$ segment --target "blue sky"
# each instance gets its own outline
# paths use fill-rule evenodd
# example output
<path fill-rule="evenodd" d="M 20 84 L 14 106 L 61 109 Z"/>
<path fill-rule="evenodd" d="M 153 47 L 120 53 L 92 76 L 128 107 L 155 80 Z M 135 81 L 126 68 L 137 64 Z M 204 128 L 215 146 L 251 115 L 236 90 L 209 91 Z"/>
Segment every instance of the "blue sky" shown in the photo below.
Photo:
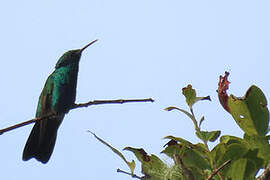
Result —
<path fill-rule="evenodd" d="M 223 134 L 242 136 L 242 132 L 231 117 L 219 104 L 216 92 L 219 76 L 228 70 L 231 74 L 229 78 L 231 83 L 229 92 L 241 97 L 252 83 L 259 86 L 269 99 L 270 92 L 269 77 L 270 42 L 269 9 L 270 1 L 231 1 L 213 1 L 152 0 L 146 1 L 102 0 L 52 1 L 35 1 L 31 0 L 19 1 L 10 0 L 2 2 L 0 8 L 0 17 L 1 27 L 0 32 L 1 66 L 0 77 L 2 85 L 0 91 L 0 104 L 1 110 L 0 127 L 3 128 L 34 117 L 39 95 L 48 76 L 53 70 L 57 60 L 67 50 L 81 48 L 93 39 L 100 39 L 97 43 L 85 51 L 81 59 L 77 90 L 77 102 L 84 102 L 97 99 L 146 98 L 150 97 L 156 100 L 155 103 L 142 103 L 94 106 L 71 111 L 65 118 L 59 130 L 54 152 L 49 162 L 44 165 L 33 159 L 26 162 L 22 161 L 22 151 L 31 129 L 32 125 L 9 132 L 1 136 L 1 151 L 0 160 L 1 178 L 6 179 L 81 179 L 132 179 L 127 176 L 116 172 L 117 168 L 128 170 L 123 161 L 86 131 L 91 130 L 115 147 L 121 149 L 127 146 L 142 147 L 149 153 L 159 154 L 166 141 L 161 138 L 168 135 L 183 137 L 195 143 L 199 141 L 195 136 L 192 122 L 184 115 L 177 112 L 167 112 L 162 109 L 168 106 L 173 105 L 187 109 L 184 98 L 181 94 L 181 88 L 191 83 L 199 96 L 211 95 L 212 102 L 203 101 L 195 105 L 194 110 L 198 118 L 205 114 L 206 120 L 202 128 L 206 130 L 221 130 Z M 129 160 L 136 158 L 129 152 L 123 152 Z M 166 163 L 171 161 L 165 156 L 159 155 Z M 136 173 L 140 175 L 140 168 L 137 162 Z"/>

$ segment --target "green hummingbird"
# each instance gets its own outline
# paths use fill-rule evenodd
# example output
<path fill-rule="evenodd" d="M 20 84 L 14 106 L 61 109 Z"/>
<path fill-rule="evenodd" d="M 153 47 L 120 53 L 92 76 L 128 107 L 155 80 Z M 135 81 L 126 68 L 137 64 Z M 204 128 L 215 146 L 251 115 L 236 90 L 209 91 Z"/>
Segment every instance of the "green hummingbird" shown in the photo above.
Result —
<path fill-rule="evenodd" d="M 79 67 L 79 63 L 82 52 L 88 47 L 98 40 L 94 40 L 82 48 L 75 50 L 71 50 L 63 54 L 60 58 L 56 64 L 54 72 L 47 78 L 45 85 L 40 95 L 36 112 L 36 118 L 39 118 L 53 114 L 55 116 L 52 116 L 36 122 L 29 136 L 23 151 L 23 160 L 25 161 L 34 158 L 43 163 L 47 163 L 53 151 L 54 147 L 56 141 L 57 131 L 65 115 L 75 103 L 76 93 L 77 79 Z"/>

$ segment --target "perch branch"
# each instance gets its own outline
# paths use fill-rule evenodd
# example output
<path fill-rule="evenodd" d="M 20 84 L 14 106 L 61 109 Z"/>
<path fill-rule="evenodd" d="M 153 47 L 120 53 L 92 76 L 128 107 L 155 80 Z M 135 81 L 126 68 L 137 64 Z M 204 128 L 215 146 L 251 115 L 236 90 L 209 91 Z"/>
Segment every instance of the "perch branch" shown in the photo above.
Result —
<path fill-rule="evenodd" d="M 131 102 L 153 102 L 155 101 L 151 98 L 147 98 L 149 99 L 128 99 L 108 100 L 98 100 L 90 101 L 86 103 L 74 104 L 74 106 L 70 108 L 70 110 L 83 107 L 87 107 L 91 105 L 111 104 L 121 104 Z M 35 122 L 38 121 L 51 117 L 56 116 L 55 114 L 50 114 L 43 117 L 37 118 L 36 118 L 16 124 L 12 126 L 2 129 L 0 129 L 0 135 L 2 135 L 4 133 L 20 127 L 22 127 Z"/>
<path fill-rule="evenodd" d="M 110 100 L 98 100 L 90 101 L 86 103 L 79 104 L 75 104 L 71 109 L 73 109 L 83 107 L 87 107 L 93 105 L 111 104 L 120 104 L 132 102 L 153 102 L 155 101 L 151 98 L 147 98 L 149 99 L 130 99 L 124 100 L 126 99 Z"/>
<path fill-rule="evenodd" d="M 42 120 L 47 118 L 56 116 L 57 115 L 49 114 L 51 115 L 44 116 L 40 118 L 36 118 L 26 121 L 25 121 L 21 123 L 16 124 L 12 126 L 2 129 L 0 129 L 0 135 L 2 135 L 4 133 L 17 128 L 22 127 L 35 122 L 38 121 Z"/>

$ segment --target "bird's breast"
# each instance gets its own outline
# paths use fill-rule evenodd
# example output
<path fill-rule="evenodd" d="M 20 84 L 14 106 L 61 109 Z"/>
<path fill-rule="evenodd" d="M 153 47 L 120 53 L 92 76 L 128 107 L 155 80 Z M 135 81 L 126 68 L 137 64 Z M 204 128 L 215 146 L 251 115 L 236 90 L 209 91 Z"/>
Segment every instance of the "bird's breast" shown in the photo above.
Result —
<path fill-rule="evenodd" d="M 67 113 L 71 107 L 72 107 L 75 102 L 76 96 L 77 78 L 78 74 L 78 70 L 69 68 L 60 68 L 55 72 L 54 77 L 54 81 L 53 100 L 53 106 L 55 111 L 59 113 Z"/>

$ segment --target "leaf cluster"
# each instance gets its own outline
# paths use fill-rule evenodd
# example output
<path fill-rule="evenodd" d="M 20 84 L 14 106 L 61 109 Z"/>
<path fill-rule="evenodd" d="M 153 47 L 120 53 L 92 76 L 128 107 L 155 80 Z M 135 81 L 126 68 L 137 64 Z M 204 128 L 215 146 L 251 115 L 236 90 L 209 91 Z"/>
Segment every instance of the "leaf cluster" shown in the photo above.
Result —
<path fill-rule="evenodd" d="M 198 121 L 193 112 L 193 107 L 195 103 L 204 100 L 212 101 L 209 96 L 203 97 L 197 97 L 195 89 L 190 85 L 182 89 L 182 93 L 185 97 L 189 110 L 184 109 L 172 106 L 165 108 L 166 111 L 180 111 L 189 117 L 194 125 L 195 135 L 202 141 L 194 144 L 180 137 L 170 136 L 165 137 L 168 141 L 161 153 L 163 153 L 172 159 L 174 163 L 172 165 L 168 165 L 162 161 L 159 157 L 153 154 L 149 155 L 145 150 L 141 148 L 127 147 L 123 149 L 132 152 L 141 164 L 142 178 L 134 174 L 135 165 L 135 161 L 128 162 L 122 153 L 111 146 L 106 142 L 94 134 L 97 139 L 110 148 L 126 162 L 130 170 L 130 173 L 120 170 L 117 172 L 123 172 L 130 175 L 134 178 L 149 180 L 211 180 L 252 180 L 257 178 L 258 180 L 267 179 L 269 173 L 267 170 L 270 163 L 270 151 L 268 131 L 269 115 L 266 98 L 261 89 L 254 85 L 251 86 L 243 97 L 239 98 L 233 95 L 228 96 L 226 91 L 230 82 L 227 79 L 228 75 L 227 71 L 224 77 L 220 76 L 220 80 L 218 90 L 219 99 L 221 104 L 227 112 L 231 114 L 232 118 L 236 121 L 237 125 L 245 132 L 242 138 L 229 135 L 221 135 L 221 130 L 209 131 L 201 130 L 201 126 L 205 119 L 203 116 Z M 213 149 L 209 149 L 208 143 L 217 141 L 219 138 L 219 142 Z M 259 169 L 266 169 L 264 173 L 258 176 Z"/>

